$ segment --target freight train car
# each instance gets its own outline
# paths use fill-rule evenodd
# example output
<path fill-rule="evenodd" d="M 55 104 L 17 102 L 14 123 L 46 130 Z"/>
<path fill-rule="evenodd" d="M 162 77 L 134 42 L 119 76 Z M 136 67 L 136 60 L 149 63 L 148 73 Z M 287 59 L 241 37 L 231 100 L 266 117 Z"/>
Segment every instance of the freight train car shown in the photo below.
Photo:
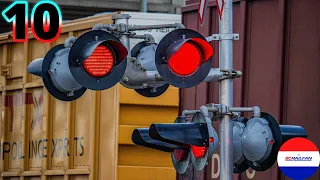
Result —
<path fill-rule="evenodd" d="M 29 40 L 24 43 L 13 43 L 11 33 L 0 34 L 0 91 L 2 115 L 0 129 L 1 149 L 0 179 L 12 180 L 23 179 L 34 180 L 43 179 L 58 180 L 62 179 L 83 180 L 123 180 L 134 179 L 138 180 L 145 179 L 175 179 L 175 172 L 171 163 L 171 159 L 169 154 L 134 146 L 131 140 L 132 130 L 138 127 L 146 127 L 153 122 L 169 122 L 178 115 L 178 89 L 171 87 L 162 96 L 150 99 L 141 96 L 133 90 L 126 89 L 119 84 L 110 89 L 103 91 L 88 91 L 80 98 L 73 102 L 63 102 L 52 97 L 43 86 L 42 80 L 38 77 L 27 73 L 27 65 L 34 59 L 43 57 L 50 48 L 63 42 L 69 36 L 78 36 L 91 29 L 94 24 L 101 23 L 108 24 L 113 23 L 112 16 L 113 12 L 67 22 L 63 24 L 61 36 L 53 43 L 42 43 L 36 40 L 29 30 Z M 150 23 L 158 21 L 164 23 L 180 22 L 180 15 L 172 15 L 132 13 L 133 23 Z M 167 33 L 153 34 L 158 37 Z"/>
<path fill-rule="evenodd" d="M 234 41 L 234 68 L 243 72 L 243 77 L 234 80 L 234 106 L 241 106 L 250 107 L 256 105 L 263 111 L 273 114 L 280 124 L 289 124 L 303 126 L 308 134 L 308 138 L 320 148 L 320 120 L 319 116 L 320 104 L 320 46 L 319 42 L 320 36 L 320 10 L 320 1 L 308 0 L 233 0 L 233 33 L 240 33 L 240 41 Z M 188 28 L 200 32 L 205 36 L 218 33 L 219 29 L 218 13 L 216 1 L 212 0 L 208 2 L 208 9 L 206 13 L 205 25 L 201 26 L 198 19 L 199 0 L 187 0 L 186 5 L 182 8 L 183 24 Z M 181 98 L 180 111 L 184 109 L 198 109 L 202 104 L 219 102 L 219 83 L 203 83 L 193 88 L 180 90 Z M 195 179 L 212 180 L 220 178 L 220 162 L 219 152 L 215 153 L 207 166 L 202 172 L 198 172 L 190 166 L 187 172 L 183 176 L 177 175 L 178 180 L 191 180 Z M 280 172 L 276 163 L 272 168 L 264 172 L 257 172 L 250 169 L 241 174 L 234 174 L 234 180 L 264 180 L 289 179 Z M 219 61 L 219 42 L 215 41 L 211 43 L 216 50 L 212 67 L 218 67 Z M 319 180 L 319 169 L 310 180 Z M 219 132 L 219 123 L 214 122 L 215 129 Z"/>

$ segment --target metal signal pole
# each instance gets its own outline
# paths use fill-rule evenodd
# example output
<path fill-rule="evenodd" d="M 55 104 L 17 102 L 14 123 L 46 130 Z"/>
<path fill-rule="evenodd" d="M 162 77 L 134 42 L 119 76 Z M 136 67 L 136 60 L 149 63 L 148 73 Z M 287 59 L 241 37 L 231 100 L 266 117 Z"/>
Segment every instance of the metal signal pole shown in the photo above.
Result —
<path fill-rule="evenodd" d="M 221 8 L 222 3 L 219 4 L 221 9 L 223 6 L 222 12 L 222 16 L 219 23 L 219 32 L 220 36 L 219 49 L 219 63 L 221 69 L 233 69 L 233 41 L 234 37 L 233 32 L 233 24 L 232 0 L 224 0 L 224 4 Z M 220 164 L 221 165 L 220 172 L 220 180 L 232 180 L 233 170 L 233 123 L 231 115 L 227 114 L 221 119 L 220 128 Z M 220 103 L 225 105 L 228 107 L 233 107 L 233 85 L 232 78 L 228 79 L 220 81 Z"/>

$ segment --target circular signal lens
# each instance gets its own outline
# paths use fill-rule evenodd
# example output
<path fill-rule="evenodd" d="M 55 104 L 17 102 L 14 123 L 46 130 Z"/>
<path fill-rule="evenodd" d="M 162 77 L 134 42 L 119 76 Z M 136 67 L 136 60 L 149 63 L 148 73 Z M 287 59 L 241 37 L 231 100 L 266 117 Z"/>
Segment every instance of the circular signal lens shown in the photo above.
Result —
<path fill-rule="evenodd" d="M 206 147 L 192 146 L 191 147 L 192 151 L 195 157 L 199 159 L 204 157 L 205 153 L 206 153 L 207 149 Z"/>
<path fill-rule="evenodd" d="M 180 76 L 186 76 L 190 75 L 195 72 L 198 68 L 201 62 L 201 55 L 199 49 L 194 45 L 189 42 L 185 42 L 180 48 L 169 60 L 168 63 L 169 68 L 175 73 Z"/>
<path fill-rule="evenodd" d="M 174 149 L 173 153 L 175 158 L 176 158 L 177 161 L 181 161 L 185 159 L 186 157 L 187 152 L 186 154 L 185 151 L 186 150 L 178 149 Z"/>
<path fill-rule="evenodd" d="M 95 77 L 102 77 L 108 74 L 111 70 L 112 69 L 115 62 L 115 59 L 113 53 L 107 46 L 103 45 L 100 45 L 96 47 L 96 48 L 90 57 L 89 57 L 84 61 L 83 66 L 86 71 L 86 72 Z"/>

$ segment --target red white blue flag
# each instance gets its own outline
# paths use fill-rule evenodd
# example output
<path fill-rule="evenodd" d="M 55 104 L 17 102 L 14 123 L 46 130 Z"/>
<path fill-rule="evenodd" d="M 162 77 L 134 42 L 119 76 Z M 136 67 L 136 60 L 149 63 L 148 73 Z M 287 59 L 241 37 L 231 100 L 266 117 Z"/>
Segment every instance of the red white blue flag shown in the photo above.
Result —
<path fill-rule="evenodd" d="M 281 171 L 288 177 L 295 180 L 303 180 L 308 178 L 312 176 L 317 171 L 319 167 L 320 159 L 319 151 L 315 144 L 309 140 L 304 138 L 293 138 L 284 143 L 281 147 L 278 153 L 277 161 Z"/>

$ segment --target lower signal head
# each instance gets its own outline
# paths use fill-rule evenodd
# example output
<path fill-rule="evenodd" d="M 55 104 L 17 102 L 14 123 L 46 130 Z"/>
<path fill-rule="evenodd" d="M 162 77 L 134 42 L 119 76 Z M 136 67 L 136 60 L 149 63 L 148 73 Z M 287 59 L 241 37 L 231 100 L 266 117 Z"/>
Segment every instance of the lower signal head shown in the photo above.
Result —
<path fill-rule="evenodd" d="M 241 173 L 247 170 L 249 167 L 247 164 L 246 159 L 243 154 L 242 149 L 241 139 L 245 126 L 247 119 L 243 117 L 238 117 L 240 118 L 233 119 L 233 162 L 234 164 L 233 173 Z"/>
<path fill-rule="evenodd" d="M 249 167 L 257 171 L 264 171 L 272 167 L 272 166 L 277 160 L 278 151 L 283 143 L 287 140 L 292 138 L 297 137 L 307 138 L 307 134 L 305 130 L 301 126 L 285 125 L 279 125 L 275 118 L 269 113 L 261 112 L 261 117 L 253 117 L 249 119 L 244 130 L 242 138 L 242 147 L 243 153 L 247 160 Z"/>
<path fill-rule="evenodd" d="M 156 139 L 152 138 L 152 136 L 150 136 L 150 128 L 139 128 L 134 130 L 132 136 L 132 140 L 134 144 L 153 149 L 165 152 L 167 152 L 171 153 L 171 156 L 173 164 L 177 172 L 177 173 L 182 174 L 185 172 L 189 164 L 190 154 L 190 150 L 188 146 L 181 146 L 174 143 L 170 143 Z M 187 122 L 185 118 L 178 117 L 175 121 L 175 123 L 183 123 Z"/>
<path fill-rule="evenodd" d="M 177 172 L 177 173 L 182 174 L 187 170 L 189 164 L 190 158 L 190 148 L 186 148 L 184 149 L 174 149 L 172 153 L 171 151 L 171 156 L 173 164 Z M 174 123 L 187 123 L 187 119 L 184 117 L 177 117 Z"/>
<path fill-rule="evenodd" d="M 192 163 L 196 170 L 201 171 L 205 166 L 207 162 L 212 156 L 216 150 L 218 146 L 218 142 L 219 142 L 217 133 L 216 132 L 213 128 L 211 122 L 211 120 L 202 113 L 198 112 L 193 115 L 193 117 L 191 123 L 196 123 L 200 126 L 203 126 L 198 130 L 202 131 L 203 137 L 204 142 L 202 146 L 199 146 L 191 145 L 192 152 L 191 153 L 191 157 Z"/>

